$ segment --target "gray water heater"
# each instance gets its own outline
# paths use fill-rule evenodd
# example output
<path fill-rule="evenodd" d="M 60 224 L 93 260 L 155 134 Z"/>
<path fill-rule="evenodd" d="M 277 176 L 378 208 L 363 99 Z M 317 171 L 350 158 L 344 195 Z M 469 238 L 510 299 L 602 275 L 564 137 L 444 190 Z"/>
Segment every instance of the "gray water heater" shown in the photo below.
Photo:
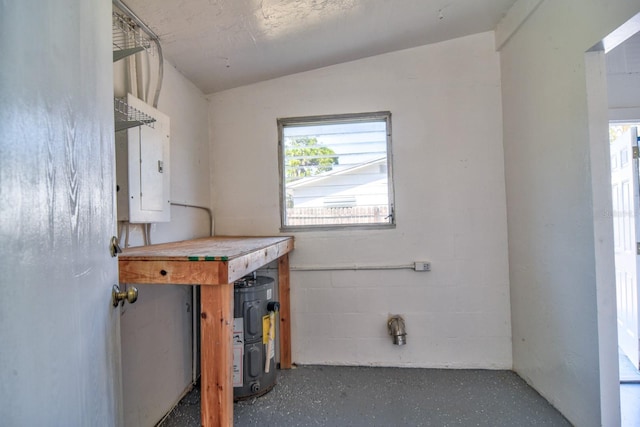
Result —
<path fill-rule="evenodd" d="M 274 296 L 274 280 L 268 277 L 252 275 L 242 278 L 234 283 L 234 301 L 233 368 L 234 400 L 240 400 L 265 394 L 275 386 L 276 380 L 275 352 L 276 344 L 275 328 L 276 314 L 279 308 L 279 303 L 273 300 Z"/>

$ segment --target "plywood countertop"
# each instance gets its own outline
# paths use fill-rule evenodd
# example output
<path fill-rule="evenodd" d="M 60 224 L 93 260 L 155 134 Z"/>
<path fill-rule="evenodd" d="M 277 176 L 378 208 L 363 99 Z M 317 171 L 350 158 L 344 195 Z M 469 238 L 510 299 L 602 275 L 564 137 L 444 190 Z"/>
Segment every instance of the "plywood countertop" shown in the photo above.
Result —
<path fill-rule="evenodd" d="M 125 249 L 119 256 L 119 278 L 121 283 L 157 284 L 216 285 L 230 283 L 279 258 L 293 249 L 293 237 L 216 236 L 205 238 L 130 248 Z"/>

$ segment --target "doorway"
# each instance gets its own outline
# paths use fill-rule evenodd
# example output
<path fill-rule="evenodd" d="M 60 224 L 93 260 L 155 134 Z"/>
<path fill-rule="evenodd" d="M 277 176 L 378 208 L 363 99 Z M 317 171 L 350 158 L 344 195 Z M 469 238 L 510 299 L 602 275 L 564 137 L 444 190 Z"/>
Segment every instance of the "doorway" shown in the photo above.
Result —
<path fill-rule="evenodd" d="M 638 317 L 638 277 L 640 261 L 639 250 L 640 222 L 637 218 L 640 214 L 640 194 L 638 168 L 638 126 L 640 122 L 622 123 L 611 122 L 609 126 L 610 141 L 612 206 L 614 235 L 614 249 L 616 288 L 617 328 L 620 383 L 640 383 L 640 358 L 639 339 L 640 323 Z M 609 66 L 608 73 L 612 73 Z"/>
<path fill-rule="evenodd" d="M 640 384 L 620 384 L 619 367 L 622 361 L 618 348 L 618 305 L 623 301 L 618 299 L 620 293 L 616 287 L 616 246 L 626 246 L 629 250 L 629 262 L 638 272 L 638 253 L 640 238 L 635 233 L 635 227 L 627 232 L 628 243 L 624 241 L 623 227 L 635 226 L 635 218 L 638 213 L 619 215 L 627 210 L 623 196 L 624 191 L 629 191 L 628 204 L 633 201 L 635 207 L 639 202 L 639 194 L 632 189 L 622 190 L 623 180 L 612 181 L 612 174 L 629 155 L 628 163 L 637 165 L 630 176 L 638 184 L 637 162 L 633 157 L 631 142 L 628 143 L 628 152 L 624 155 L 623 150 L 610 145 L 608 131 L 610 121 L 627 122 L 640 121 L 640 44 L 621 48 L 617 53 L 607 56 L 635 36 L 635 42 L 639 36 L 634 34 L 640 32 L 640 13 L 609 35 L 587 52 L 585 56 L 589 117 L 589 125 L 594 214 L 594 231 L 597 238 L 596 252 L 601 398 L 604 419 L 613 419 L 615 411 L 619 413 L 621 426 L 640 425 L 640 409 L 636 403 L 640 398 Z M 637 71 L 631 73 L 624 71 L 616 73 L 615 69 L 622 64 Z M 639 63 L 628 62 L 636 57 Z M 615 184 L 621 187 L 612 191 Z M 637 279 L 633 287 L 637 291 Z M 633 137 L 629 135 L 627 140 L 631 141 Z"/>
<path fill-rule="evenodd" d="M 609 128 L 612 180 L 612 191 L 616 288 L 617 332 L 619 351 L 619 368 L 621 382 L 640 382 L 640 323 L 638 312 L 640 297 L 638 281 L 640 261 L 640 214 L 639 210 L 640 190 L 638 167 L 638 129 L 640 129 L 640 32 L 636 32 L 621 43 L 606 52 L 607 102 L 609 113 Z M 632 153 L 629 163 L 624 163 L 627 152 Z"/>

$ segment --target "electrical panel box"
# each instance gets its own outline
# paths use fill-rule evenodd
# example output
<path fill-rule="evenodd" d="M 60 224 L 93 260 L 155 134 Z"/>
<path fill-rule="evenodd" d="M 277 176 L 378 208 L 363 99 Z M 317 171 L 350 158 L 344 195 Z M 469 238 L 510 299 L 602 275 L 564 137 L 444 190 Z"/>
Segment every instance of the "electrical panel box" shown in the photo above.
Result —
<path fill-rule="evenodd" d="M 168 116 L 128 93 L 127 100 L 128 105 L 156 120 L 152 123 L 140 125 L 116 132 L 116 168 L 117 190 L 118 220 L 133 223 L 143 223 L 166 222 L 170 221 L 170 121 Z"/>

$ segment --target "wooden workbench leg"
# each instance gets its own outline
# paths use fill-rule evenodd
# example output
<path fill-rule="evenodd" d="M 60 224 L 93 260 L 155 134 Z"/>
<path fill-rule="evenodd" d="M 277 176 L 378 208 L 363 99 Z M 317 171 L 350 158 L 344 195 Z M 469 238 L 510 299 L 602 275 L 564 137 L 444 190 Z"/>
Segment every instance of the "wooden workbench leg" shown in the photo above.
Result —
<path fill-rule="evenodd" d="M 233 426 L 233 379 L 232 375 L 233 365 L 232 339 L 233 325 L 233 283 L 232 284 L 218 285 L 201 286 L 201 423 L 203 427 Z"/>
<path fill-rule="evenodd" d="M 278 283 L 279 287 L 280 317 L 280 369 L 290 369 L 292 361 L 291 348 L 291 331 L 290 308 L 290 282 L 289 259 L 289 255 L 285 254 L 278 259 Z"/>

